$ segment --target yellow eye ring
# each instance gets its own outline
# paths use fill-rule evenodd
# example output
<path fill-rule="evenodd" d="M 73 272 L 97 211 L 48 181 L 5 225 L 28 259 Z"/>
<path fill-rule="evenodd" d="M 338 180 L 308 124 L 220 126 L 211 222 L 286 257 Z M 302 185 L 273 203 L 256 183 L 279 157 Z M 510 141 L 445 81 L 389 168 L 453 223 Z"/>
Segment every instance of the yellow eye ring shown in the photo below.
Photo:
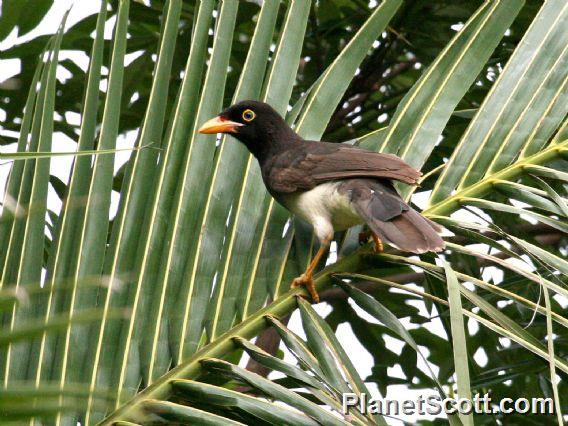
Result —
<path fill-rule="evenodd" d="M 255 119 L 256 115 L 253 110 L 248 109 L 243 112 L 242 117 L 244 121 L 249 122 L 253 121 Z"/>

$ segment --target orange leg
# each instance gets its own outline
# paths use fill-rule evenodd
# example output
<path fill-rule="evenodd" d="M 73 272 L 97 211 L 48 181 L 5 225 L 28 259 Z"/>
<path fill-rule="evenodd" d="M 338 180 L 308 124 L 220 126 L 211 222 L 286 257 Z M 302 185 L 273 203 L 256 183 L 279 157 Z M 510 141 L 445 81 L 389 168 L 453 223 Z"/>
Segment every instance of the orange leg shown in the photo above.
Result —
<path fill-rule="evenodd" d="M 294 279 L 291 286 L 293 288 L 300 286 L 305 286 L 311 297 L 313 303 L 319 303 L 320 299 L 315 287 L 315 284 L 313 278 L 313 273 L 318 264 L 326 250 L 329 245 L 329 242 L 321 245 L 318 251 L 304 273 L 300 276 Z"/>
<path fill-rule="evenodd" d="M 378 235 L 373 232 L 369 230 L 365 231 L 364 231 L 359 234 L 359 242 L 360 244 L 364 244 L 368 241 L 369 237 L 371 237 L 374 243 L 374 252 L 376 253 L 380 253 L 384 251 L 384 248 L 383 244 Z"/>
<path fill-rule="evenodd" d="M 376 233 L 372 233 L 372 238 L 374 242 L 374 252 L 376 253 L 380 253 L 384 251 L 384 247 L 382 242 Z"/>

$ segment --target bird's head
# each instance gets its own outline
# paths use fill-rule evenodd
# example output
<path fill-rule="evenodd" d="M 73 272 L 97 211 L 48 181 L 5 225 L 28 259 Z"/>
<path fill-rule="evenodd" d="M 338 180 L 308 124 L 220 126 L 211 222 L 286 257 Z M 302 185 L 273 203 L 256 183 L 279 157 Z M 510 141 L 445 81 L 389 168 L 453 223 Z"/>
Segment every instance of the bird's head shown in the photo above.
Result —
<path fill-rule="evenodd" d="M 252 154 L 259 157 L 273 148 L 277 145 L 281 146 L 295 141 L 297 136 L 276 110 L 266 103 L 250 100 L 246 100 L 232 105 L 217 116 L 205 122 L 198 131 L 205 134 L 225 133 L 234 137 L 244 144 Z"/>

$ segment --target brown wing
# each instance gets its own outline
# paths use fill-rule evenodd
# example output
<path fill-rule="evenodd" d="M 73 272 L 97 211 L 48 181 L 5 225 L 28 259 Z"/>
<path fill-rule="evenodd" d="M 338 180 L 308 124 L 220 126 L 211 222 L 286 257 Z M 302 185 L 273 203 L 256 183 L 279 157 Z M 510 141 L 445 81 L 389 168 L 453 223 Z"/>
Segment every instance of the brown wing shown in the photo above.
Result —
<path fill-rule="evenodd" d="M 275 191 L 288 193 L 300 190 L 309 190 L 317 185 L 328 181 L 355 178 L 378 178 L 396 180 L 413 185 L 418 183 L 421 173 L 410 166 L 397 156 L 390 154 L 382 154 L 353 147 L 339 144 L 307 141 L 293 150 L 286 151 L 277 156 L 271 164 L 269 173 L 271 185 Z"/>

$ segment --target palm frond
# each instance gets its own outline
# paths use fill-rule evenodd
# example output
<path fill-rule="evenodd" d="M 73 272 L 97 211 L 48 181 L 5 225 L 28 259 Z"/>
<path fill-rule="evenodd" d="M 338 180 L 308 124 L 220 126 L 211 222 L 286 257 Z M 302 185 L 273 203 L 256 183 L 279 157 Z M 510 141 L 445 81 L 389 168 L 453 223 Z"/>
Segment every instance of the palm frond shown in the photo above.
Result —
<path fill-rule="evenodd" d="M 11 164 L 0 216 L 0 304 L 3 328 L 0 332 L 0 367 L 5 391 L 0 394 L 2 419 L 63 424 L 144 424 L 151 422 L 222 424 L 386 424 L 384 416 L 342 410 L 342 393 L 370 393 L 369 381 L 377 384 L 383 396 L 392 383 L 466 397 L 479 388 L 553 396 L 559 425 L 567 376 L 565 302 L 568 297 L 566 249 L 567 208 L 567 7 L 563 0 L 529 1 L 452 2 L 452 8 L 398 0 L 383 0 L 376 8 L 358 1 L 330 1 L 327 8 L 315 2 L 266 0 L 261 4 L 231 0 L 145 2 L 103 1 L 99 12 L 65 30 L 65 19 L 55 36 L 42 36 L 0 52 L 0 59 L 22 57 L 23 71 L 16 77 L 30 87 L 16 98 L 0 83 L 7 130 L 20 132 L 18 138 L 1 134 L 1 142 L 14 142 L 14 153 L 0 153 Z M 310 261 L 315 243 L 311 230 L 267 195 L 255 160 L 235 141 L 196 133 L 200 124 L 229 104 L 250 97 L 271 103 L 303 137 L 341 141 L 396 154 L 425 172 L 420 187 L 400 189 L 410 201 L 428 204 L 423 214 L 447 228 L 445 252 L 410 257 L 391 249 L 381 255 L 359 246 L 357 228 L 337 236 L 327 264 L 316 276 L 316 286 L 332 309 L 325 319 L 305 301 L 303 288 L 288 290 L 288 283 Z M 351 352 L 336 335 L 338 325 L 349 323 L 355 337 L 375 359 L 371 375 L 361 378 Z M 118 172 L 117 137 L 131 129 L 138 132 L 128 160 Z M 0 17 L 0 40 L 6 35 L 5 28 L 31 29 L 20 21 L 21 8 L 15 4 Z M 69 180 L 51 176 L 50 165 L 61 155 L 74 155 Z M 72 48 L 91 53 L 87 72 L 68 59 L 59 60 L 59 51 Z M 287 348 L 286 357 L 263 346 L 262 334 L 268 329 Z M 77 140 L 77 151 L 51 149 L 59 132 Z M 263 376 L 243 368 L 244 353 L 270 374 Z M 297 308 L 305 339 L 286 320 Z M 401 353 L 394 353 L 384 343 L 387 336 L 401 342 Z M 473 424 L 471 416 L 451 415 L 450 424 Z M 491 351 L 487 366 L 480 366 L 473 353 Z M 387 369 L 399 364 L 407 379 L 393 378 Z M 66 83 L 56 79 L 58 66 L 74 75 Z M 69 123 L 64 112 L 81 113 L 80 126 Z M 116 18 L 112 40 L 104 40 L 112 17 Z M 50 184 L 63 204 L 53 208 Z M 428 329 L 436 320 L 444 338 Z M 457 33 L 449 27 L 463 21 Z"/>

